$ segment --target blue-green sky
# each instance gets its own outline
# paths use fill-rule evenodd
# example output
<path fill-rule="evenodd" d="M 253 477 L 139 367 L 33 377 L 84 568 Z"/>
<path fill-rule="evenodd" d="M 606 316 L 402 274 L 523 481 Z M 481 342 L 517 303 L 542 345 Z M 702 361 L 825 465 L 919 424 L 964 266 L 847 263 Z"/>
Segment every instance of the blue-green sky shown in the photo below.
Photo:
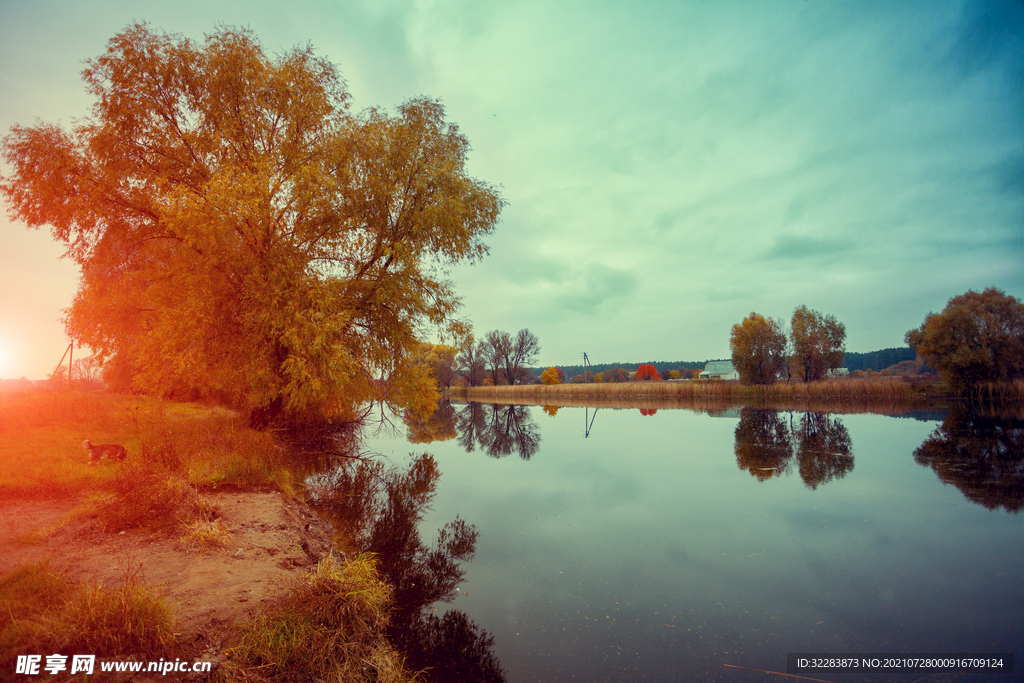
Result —
<path fill-rule="evenodd" d="M 91 105 L 80 78 L 83 60 L 99 55 L 112 36 L 136 20 L 199 40 L 219 23 L 250 26 L 270 53 L 308 42 L 340 67 L 358 108 L 395 105 L 416 94 L 440 98 L 472 144 L 470 173 L 501 188 L 508 203 L 485 262 L 453 273 L 475 331 L 529 327 L 541 340 L 540 364 L 572 364 L 586 351 L 593 362 L 727 358 L 730 327 L 752 311 L 787 319 L 800 304 L 837 316 L 848 327 L 847 350 L 862 351 L 901 345 L 904 333 L 962 291 L 994 286 L 1024 298 L 1024 2 L 782 0 L 644 2 L 456 2 L 401 0 L 262 2 L 209 0 L 94 2 L 0 0 L 0 130 L 39 119 L 68 124 Z M 53 368 L 67 343 L 58 318 L 73 296 L 78 274 L 45 232 L 31 232 L 3 217 L 0 228 L 0 376 L 43 377 Z"/>

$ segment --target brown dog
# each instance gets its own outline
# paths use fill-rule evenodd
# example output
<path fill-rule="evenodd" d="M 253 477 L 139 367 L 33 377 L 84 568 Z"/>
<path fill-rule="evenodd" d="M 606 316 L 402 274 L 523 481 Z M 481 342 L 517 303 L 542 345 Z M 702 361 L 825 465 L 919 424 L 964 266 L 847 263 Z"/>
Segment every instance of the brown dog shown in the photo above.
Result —
<path fill-rule="evenodd" d="M 123 461 L 127 455 L 127 451 L 123 446 L 112 444 L 92 445 L 89 440 L 85 440 L 82 444 L 83 449 L 90 451 L 89 466 L 94 465 L 103 459 L 109 459 L 119 461 Z"/>

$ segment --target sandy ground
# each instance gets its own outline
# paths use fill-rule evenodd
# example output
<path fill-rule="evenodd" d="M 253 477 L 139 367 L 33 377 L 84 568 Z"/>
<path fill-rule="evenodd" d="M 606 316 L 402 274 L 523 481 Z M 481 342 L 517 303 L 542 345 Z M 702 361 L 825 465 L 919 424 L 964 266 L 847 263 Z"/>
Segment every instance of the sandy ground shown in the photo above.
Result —
<path fill-rule="evenodd" d="M 204 550 L 182 541 L 138 530 L 109 534 L 96 531 L 87 517 L 63 524 L 76 505 L 75 501 L 0 502 L 0 573 L 25 563 L 47 559 L 52 567 L 65 571 L 73 578 L 91 578 L 112 586 L 120 583 L 129 568 L 137 570 L 137 578 L 157 588 L 175 604 L 183 657 L 212 661 L 214 670 L 224 658 L 223 651 L 236 642 L 235 624 L 251 615 L 261 603 L 285 593 L 297 577 L 311 570 L 332 547 L 333 528 L 304 505 L 277 493 L 243 493 L 208 494 L 207 500 L 217 509 L 220 521 L 230 533 L 226 547 Z M 116 680 L 202 680 L 172 673 L 165 676 L 140 675 Z"/>

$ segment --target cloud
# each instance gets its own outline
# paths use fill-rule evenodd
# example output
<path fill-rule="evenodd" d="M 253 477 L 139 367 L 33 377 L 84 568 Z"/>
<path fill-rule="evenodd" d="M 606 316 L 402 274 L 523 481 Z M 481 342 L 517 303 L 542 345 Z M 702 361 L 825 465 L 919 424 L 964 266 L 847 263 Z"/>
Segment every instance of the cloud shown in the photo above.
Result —
<path fill-rule="evenodd" d="M 773 246 L 765 256 L 770 259 L 783 260 L 796 260 L 813 259 L 818 260 L 822 257 L 838 257 L 850 251 L 853 245 L 849 239 L 820 237 L 809 235 L 787 235 L 778 235 Z"/>
<path fill-rule="evenodd" d="M 589 264 L 575 272 L 575 276 L 570 280 L 561 284 L 560 290 L 554 298 L 557 303 L 570 311 L 592 315 L 613 310 L 616 305 L 620 305 L 631 296 L 637 288 L 638 282 L 636 275 L 607 265 L 599 264 Z"/>

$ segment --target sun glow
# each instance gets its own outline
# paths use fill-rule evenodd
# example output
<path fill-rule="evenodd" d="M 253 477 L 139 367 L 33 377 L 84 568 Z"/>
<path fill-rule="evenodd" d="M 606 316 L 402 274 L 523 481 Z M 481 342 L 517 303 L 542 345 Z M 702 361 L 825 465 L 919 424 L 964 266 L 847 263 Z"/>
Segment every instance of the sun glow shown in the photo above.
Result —
<path fill-rule="evenodd" d="M 13 377 L 14 362 L 13 355 L 10 350 L 10 346 L 6 339 L 0 339 L 0 378 L 5 379 Z"/>

